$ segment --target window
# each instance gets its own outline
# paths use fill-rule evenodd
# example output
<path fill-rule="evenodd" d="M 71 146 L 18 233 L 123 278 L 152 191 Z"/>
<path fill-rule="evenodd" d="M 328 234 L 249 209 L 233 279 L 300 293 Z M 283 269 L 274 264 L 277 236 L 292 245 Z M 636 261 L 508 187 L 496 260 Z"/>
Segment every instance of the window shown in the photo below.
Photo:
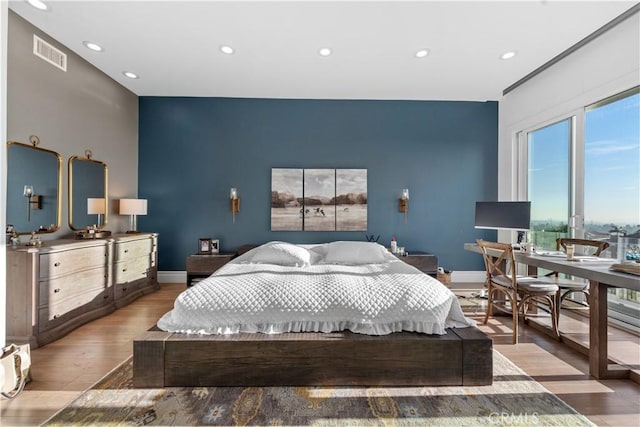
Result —
<path fill-rule="evenodd" d="M 536 247 L 555 248 L 555 238 L 568 236 L 608 241 L 611 247 L 602 255 L 617 258 L 640 258 L 640 88 L 637 87 L 589 106 L 566 117 L 537 128 L 523 131 L 518 135 L 519 147 L 519 199 L 532 201 L 531 230 L 529 239 Z M 640 292 L 624 289 L 610 289 L 609 308 L 611 317 L 621 322 L 640 328 Z M 618 237 L 625 237 L 625 252 L 618 255 Z"/>
<path fill-rule="evenodd" d="M 528 200 L 532 202 L 531 217 L 531 230 L 529 239 L 536 247 L 555 248 L 556 238 L 568 236 L 568 219 L 570 215 L 569 203 L 570 185 L 570 155 L 572 119 L 567 119 L 529 133 L 527 142 L 528 154 L 528 169 L 527 190 Z"/>

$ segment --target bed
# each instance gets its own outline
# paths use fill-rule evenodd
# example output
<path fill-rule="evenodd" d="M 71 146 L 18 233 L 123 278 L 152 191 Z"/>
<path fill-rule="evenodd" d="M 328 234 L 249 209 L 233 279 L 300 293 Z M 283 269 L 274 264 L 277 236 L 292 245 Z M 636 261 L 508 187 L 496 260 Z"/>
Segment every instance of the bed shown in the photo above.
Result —
<path fill-rule="evenodd" d="M 314 245 L 296 245 L 284 242 L 271 242 L 249 251 L 231 261 L 212 275 L 178 296 L 171 311 L 162 316 L 156 327 L 134 340 L 134 386 L 141 387 L 185 386 L 420 385 L 484 385 L 492 382 L 492 342 L 463 313 L 454 294 L 441 283 L 398 259 L 379 244 L 367 242 L 336 242 Z"/>

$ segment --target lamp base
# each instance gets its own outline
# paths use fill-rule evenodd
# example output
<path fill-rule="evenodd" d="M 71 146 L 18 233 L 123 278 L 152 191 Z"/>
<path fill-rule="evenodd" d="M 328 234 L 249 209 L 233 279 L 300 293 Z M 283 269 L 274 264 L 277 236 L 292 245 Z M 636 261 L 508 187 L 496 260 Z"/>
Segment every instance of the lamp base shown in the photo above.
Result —
<path fill-rule="evenodd" d="M 134 230 L 128 230 L 127 229 L 126 234 L 138 234 L 142 232 L 135 230 Z"/>

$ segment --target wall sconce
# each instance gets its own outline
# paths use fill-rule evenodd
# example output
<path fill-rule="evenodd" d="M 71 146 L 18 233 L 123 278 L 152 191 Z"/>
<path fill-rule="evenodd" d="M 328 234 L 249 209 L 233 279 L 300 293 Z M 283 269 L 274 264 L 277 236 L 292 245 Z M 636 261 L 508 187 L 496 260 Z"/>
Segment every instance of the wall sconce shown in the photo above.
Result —
<path fill-rule="evenodd" d="M 409 190 L 407 189 L 403 189 L 401 198 L 399 200 L 399 212 L 404 213 L 405 219 L 405 224 L 407 223 L 408 207 L 409 194 Z"/>
<path fill-rule="evenodd" d="M 87 198 L 87 213 L 90 215 L 97 215 L 97 227 L 102 229 L 103 216 L 106 211 L 106 202 L 104 198 Z"/>
<path fill-rule="evenodd" d="M 235 188 L 231 188 L 230 191 L 231 211 L 232 211 L 233 223 L 235 223 L 235 214 L 240 211 L 240 200 L 237 194 L 237 189 Z"/>
<path fill-rule="evenodd" d="M 30 215 L 31 209 L 37 210 L 41 209 L 42 196 L 33 194 L 33 186 L 29 185 L 25 185 L 23 194 L 27 199 L 27 217 L 30 222 Z M 33 208 L 32 205 L 36 205 Z"/>
<path fill-rule="evenodd" d="M 125 233 L 137 233 L 137 215 L 147 215 L 147 199 L 120 199 L 119 213 L 122 215 L 130 215 L 130 221 L 129 230 Z"/>

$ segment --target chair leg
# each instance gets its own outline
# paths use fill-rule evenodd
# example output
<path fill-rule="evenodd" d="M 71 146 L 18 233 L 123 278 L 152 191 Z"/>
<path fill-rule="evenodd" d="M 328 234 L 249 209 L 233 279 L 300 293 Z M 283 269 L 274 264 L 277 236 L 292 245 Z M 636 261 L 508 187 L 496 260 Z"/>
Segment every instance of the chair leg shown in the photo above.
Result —
<path fill-rule="evenodd" d="M 512 340 L 513 344 L 518 344 L 518 332 L 519 314 L 519 310 L 517 300 L 517 294 L 511 292 L 507 294 L 509 297 L 512 311 L 513 333 L 513 338 Z"/>
<path fill-rule="evenodd" d="M 488 284 L 487 297 L 487 306 L 484 319 L 483 324 L 487 324 L 488 320 L 489 317 L 492 316 L 493 291 L 493 289 L 490 282 L 489 284 Z"/>
<path fill-rule="evenodd" d="M 552 328 L 555 334 L 558 339 L 560 338 L 558 323 L 560 306 L 556 304 L 556 297 L 557 293 L 553 296 L 548 296 L 546 297 L 550 304 L 551 312 Z"/>
<path fill-rule="evenodd" d="M 555 322 L 556 328 L 559 328 L 559 320 L 563 297 L 567 294 L 563 295 L 562 294 L 562 289 L 559 289 L 557 293 L 554 296 L 555 310 L 551 311 L 553 317 L 555 317 Z"/>

